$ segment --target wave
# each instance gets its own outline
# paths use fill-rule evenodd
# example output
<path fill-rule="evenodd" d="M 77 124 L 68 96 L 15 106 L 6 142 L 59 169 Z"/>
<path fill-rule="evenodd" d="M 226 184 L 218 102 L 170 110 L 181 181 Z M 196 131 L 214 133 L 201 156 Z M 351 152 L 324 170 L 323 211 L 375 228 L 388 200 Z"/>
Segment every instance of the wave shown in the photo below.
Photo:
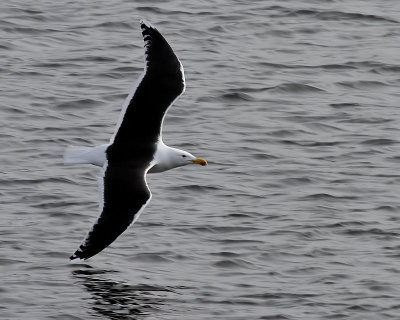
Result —
<path fill-rule="evenodd" d="M 268 90 L 272 92 L 279 93 L 288 93 L 286 92 L 295 93 L 301 93 L 320 92 L 324 92 L 326 91 L 322 89 L 312 85 L 297 83 L 282 83 L 282 84 L 269 88 Z"/>
<path fill-rule="evenodd" d="M 379 87 L 388 86 L 386 83 L 379 81 L 357 80 L 359 81 L 344 81 L 338 82 L 335 84 L 345 87 L 355 89 L 363 89 L 367 90 L 373 88 Z"/>
<path fill-rule="evenodd" d="M 392 139 L 379 138 L 375 139 L 369 139 L 361 142 L 361 144 L 372 146 L 387 146 L 397 144 L 399 143 L 399 141 Z"/>
<path fill-rule="evenodd" d="M 341 195 L 343 196 L 337 196 L 327 193 L 317 193 L 313 194 L 302 197 L 305 200 L 347 200 L 355 200 L 359 198 L 355 196 L 347 196 Z"/>
<path fill-rule="evenodd" d="M 290 17 L 297 17 L 302 16 L 313 17 L 319 20 L 324 20 L 322 21 L 331 20 L 337 21 L 340 20 L 363 21 L 368 22 L 387 22 L 395 24 L 399 24 L 399 21 L 390 18 L 372 14 L 367 14 L 352 12 L 347 12 L 330 10 L 322 11 L 306 9 L 294 10 L 289 10 L 283 7 L 283 11 L 287 11 L 283 16 Z"/>

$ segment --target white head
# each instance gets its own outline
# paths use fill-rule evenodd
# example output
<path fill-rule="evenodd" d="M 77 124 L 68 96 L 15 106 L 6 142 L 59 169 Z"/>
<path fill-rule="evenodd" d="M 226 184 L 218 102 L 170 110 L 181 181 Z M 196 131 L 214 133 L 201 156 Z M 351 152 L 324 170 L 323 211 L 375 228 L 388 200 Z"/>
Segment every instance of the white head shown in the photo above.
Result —
<path fill-rule="evenodd" d="M 194 156 L 188 152 L 178 149 L 169 147 L 163 144 L 159 145 L 159 146 L 155 155 L 155 164 L 149 172 L 160 172 L 168 170 L 177 167 L 184 166 L 188 164 L 199 164 L 203 166 L 207 166 L 207 161 L 203 159 Z"/>
<path fill-rule="evenodd" d="M 207 166 L 207 161 L 203 159 L 199 158 L 196 157 L 191 154 L 190 153 L 183 150 L 172 148 L 170 148 L 170 155 L 172 159 L 171 159 L 175 165 L 176 167 L 194 163 L 195 164 L 199 164 L 203 166 Z"/>

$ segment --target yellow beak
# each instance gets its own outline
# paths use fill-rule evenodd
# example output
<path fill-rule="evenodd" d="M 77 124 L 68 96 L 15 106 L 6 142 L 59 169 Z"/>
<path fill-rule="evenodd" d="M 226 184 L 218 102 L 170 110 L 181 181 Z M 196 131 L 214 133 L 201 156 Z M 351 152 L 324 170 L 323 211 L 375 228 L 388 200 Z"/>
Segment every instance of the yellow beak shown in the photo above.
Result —
<path fill-rule="evenodd" d="M 206 166 L 208 164 L 206 160 L 199 158 L 194 159 L 196 160 L 192 160 L 193 163 L 203 165 L 201 166 Z"/>

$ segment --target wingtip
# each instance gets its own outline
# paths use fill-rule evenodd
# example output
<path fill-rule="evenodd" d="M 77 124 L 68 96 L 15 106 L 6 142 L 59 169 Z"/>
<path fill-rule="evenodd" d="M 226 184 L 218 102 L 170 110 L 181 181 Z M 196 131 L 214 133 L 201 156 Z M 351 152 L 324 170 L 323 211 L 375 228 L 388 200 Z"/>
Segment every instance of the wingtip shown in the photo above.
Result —
<path fill-rule="evenodd" d="M 144 19 L 142 19 L 141 18 L 140 23 L 142 30 L 144 27 L 151 28 L 155 29 L 155 28 L 151 23 Z"/>
<path fill-rule="evenodd" d="M 79 263 L 84 262 L 87 258 L 81 256 L 78 254 L 83 252 L 79 250 L 76 251 L 76 252 L 69 257 L 70 263 L 74 264 L 75 263 Z"/>
<path fill-rule="evenodd" d="M 75 254 L 73 255 L 69 258 L 69 263 L 72 264 L 80 264 L 85 262 L 85 259 L 82 259 L 77 256 Z"/>

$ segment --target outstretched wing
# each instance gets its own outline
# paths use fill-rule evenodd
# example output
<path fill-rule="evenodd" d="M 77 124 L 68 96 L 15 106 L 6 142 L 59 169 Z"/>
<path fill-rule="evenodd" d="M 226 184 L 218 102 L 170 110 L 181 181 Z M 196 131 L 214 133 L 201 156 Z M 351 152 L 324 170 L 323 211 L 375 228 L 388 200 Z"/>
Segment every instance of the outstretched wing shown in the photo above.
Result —
<path fill-rule="evenodd" d="M 160 139 L 162 123 L 165 114 L 174 101 L 183 93 L 185 86 L 183 67 L 171 48 L 159 31 L 148 23 L 142 21 L 141 25 L 145 46 L 145 63 L 144 72 L 140 78 L 137 86 L 128 97 L 125 103 L 114 135 L 111 139 L 111 144 L 106 151 L 107 160 L 103 172 L 103 203 L 100 216 L 77 251 L 69 259 L 87 259 L 100 252 L 109 245 L 136 220 L 151 197 L 145 178 L 147 170 L 151 165 L 156 147 L 156 142 Z"/>
<path fill-rule="evenodd" d="M 111 244 L 114 240 L 132 224 L 136 221 L 144 207 L 149 201 L 151 197 L 151 193 L 147 185 L 145 177 L 145 170 L 134 168 L 128 168 L 124 166 L 111 166 L 106 163 L 103 171 L 104 173 L 102 178 L 103 186 L 100 190 L 100 195 L 103 195 L 103 203 L 100 216 L 89 232 L 77 251 L 70 257 L 71 260 L 78 259 L 87 259 L 95 255 Z"/>
<path fill-rule="evenodd" d="M 174 101 L 184 92 L 185 86 L 184 72 L 181 64 L 168 43 L 156 28 L 146 22 L 142 21 L 141 24 L 142 33 L 145 44 L 145 61 L 144 72 L 138 81 L 137 87 L 130 94 L 124 104 L 118 124 L 114 135 L 111 139 L 111 143 L 138 146 L 150 143 L 154 143 L 158 140 L 161 133 L 162 122 L 165 114 Z"/>

